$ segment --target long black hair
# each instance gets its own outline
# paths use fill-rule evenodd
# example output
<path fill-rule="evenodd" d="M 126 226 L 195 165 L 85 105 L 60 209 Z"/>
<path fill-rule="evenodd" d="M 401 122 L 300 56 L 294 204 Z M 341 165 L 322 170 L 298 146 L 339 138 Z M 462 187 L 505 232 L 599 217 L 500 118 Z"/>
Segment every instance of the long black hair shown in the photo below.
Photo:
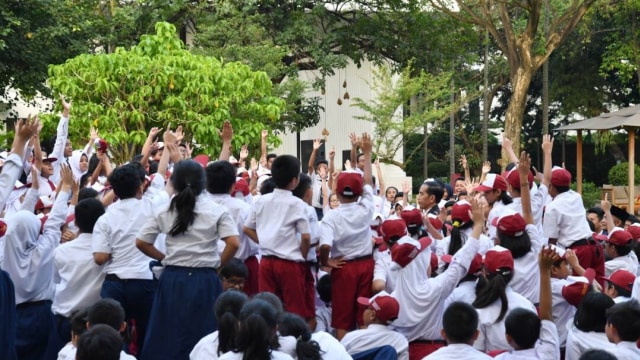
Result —
<path fill-rule="evenodd" d="M 285 313 L 278 329 L 281 336 L 292 336 L 297 339 L 296 348 L 297 360 L 322 360 L 322 351 L 319 345 L 316 341 L 311 340 L 311 332 L 305 320 L 298 315 L 291 313 Z"/>
<path fill-rule="evenodd" d="M 514 259 L 520 258 L 531 252 L 531 247 L 532 245 L 531 240 L 527 232 L 525 230 L 520 236 L 510 236 L 505 234 L 498 229 L 497 230 L 497 236 L 500 242 L 500 246 L 504 247 L 510 250 Z"/>
<path fill-rule="evenodd" d="M 243 306 L 239 317 L 240 323 L 236 338 L 234 352 L 243 352 L 243 360 L 269 360 L 277 338 L 276 329 L 278 324 L 276 310 L 268 302 L 258 299 L 252 299 Z"/>
<path fill-rule="evenodd" d="M 238 317 L 243 306 L 248 300 L 247 295 L 242 292 L 233 290 L 228 290 L 221 294 L 216 301 L 214 310 L 216 318 L 218 322 L 218 343 L 217 354 L 220 355 L 234 349 L 235 347 L 235 339 L 239 326 Z"/>
<path fill-rule="evenodd" d="M 505 268 L 503 269 L 498 269 L 497 273 L 487 274 L 487 277 L 480 276 L 476 285 L 476 298 L 472 304 L 476 308 L 485 308 L 491 305 L 495 301 L 499 299 L 501 302 L 501 310 L 499 316 L 495 321 L 496 323 L 502 320 L 505 316 L 508 310 L 508 299 L 506 293 L 506 289 L 513 276 L 513 270 Z"/>
<path fill-rule="evenodd" d="M 453 255 L 459 250 L 460 250 L 467 239 L 467 235 L 462 231 L 473 226 L 473 222 L 471 221 L 464 223 L 460 223 L 459 219 L 453 219 L 453 225 L 451 231 L 449 246 L 447 254 Z"/>
<path fill-rule="evenodd" d="M 169 232 L 170 235 L 175 236 L 187 231 L 188 227 L 193 224 L 196 216 L 195 207 L 197 196 L 201 194 L 205 187 L 205 174 L 201 165 L 193 160 L 182 160 L 175 165 L 170 179 L 176 192 L 170 204 L 169 211 L 175 211 L 177 215 Z"/>

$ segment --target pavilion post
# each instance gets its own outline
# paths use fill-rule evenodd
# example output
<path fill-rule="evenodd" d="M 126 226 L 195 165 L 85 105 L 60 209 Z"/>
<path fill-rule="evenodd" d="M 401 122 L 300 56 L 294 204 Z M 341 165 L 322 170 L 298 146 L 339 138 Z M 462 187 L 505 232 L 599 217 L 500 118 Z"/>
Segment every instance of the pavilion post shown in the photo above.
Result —
<path fill-rule="evenodd" d="M 576 189 L 578 193 L 582 194 L 582 182 L 583 178 L 582 171 L 583 153 L 582 130 L 578 129 L 577 132 L 577 152 L 576 157 L 577 155 L 576 176 L 577 187 Z"/>

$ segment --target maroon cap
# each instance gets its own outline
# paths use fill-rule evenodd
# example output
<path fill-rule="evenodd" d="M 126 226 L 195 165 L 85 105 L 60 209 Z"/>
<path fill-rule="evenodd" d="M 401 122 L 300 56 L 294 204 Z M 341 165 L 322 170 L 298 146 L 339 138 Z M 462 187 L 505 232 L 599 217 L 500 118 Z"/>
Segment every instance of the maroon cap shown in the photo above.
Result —
<path fill-rule="evenodd" d="M 513 272 L 514 266 L 514 260 L 510 250 L 500 246 L 495 246 L 488 250 L 484 257 L 483 263 L 486 270 L 490 273 L 497 273 L 499 269 L 507 269 Z"/>
<path fill-rule="evenodd" d="M 380 231 L 384 241 L 388 241 L 394 236 L 401 238 L 407 234 L 407 227 L 405 222 L 403 219 L 399 219 L 388 219 L 383 222 L 380 227 Z"/>
<path fill-rule="evenodd" d="M 570 186 L 571 182 L 571 173 L 567 170 L 563 168 L 559 167 L 555 167 L 552 169 L 551 180 L 551 184 L 555 186 Z"/>
<path fill-rule="evenodd" d="M 210 156 L 201 154 L 194 157 L 193 160 L 197 162 L 203 166 L 204 167 L 206 167 L 209 161 L 209 157 Z"/>
<path fill-rule="evenodd" d="M 1 219 L 0 220 L 0 237 L 4 236 L 6 233 L 7 229 L 7 225 L 5 221 Z"/>
<path fill-rule="evenodd" d="M 248 196 L 250 192 L 249 186 L 248 182 L 244 179 L 239 177 L 236 181 L 235 188 L 235 193 L 240 192 L 242 192 L 243 196 Z"/>
<path fill-rule="evenodd" d="M 635 223 L 630 225 L 626 228 L 627 233 L 628 232 L 629 232 L 634 240 L 640 240 L 640 225 L 639 223 Z"/>
<path fill-rule="evenodd" d="M 593 233 L 592 236 L 595 240 L 602 241 L 606 241 L 608 238 L 608 236 L 604 234 L 598 233 Z"/>
<path fill-rule="evenodd" d="M 624 246 L 629 245 L 633 239 L 633 236 L 627 231 L 619 227 L 615 227 L 609 234 L 606 241 L 615 245 Z"/>
<path fill-rule="evenodd" d="M 519 189 L 521 188 L 520 181 L 520 176 L 518 171 L 517 168 L 514 168 L 508 172 L 506 176 L 506 181 L 513 187 L 511 188 Z M 530 170 L 528 173 L 527 179 L 529 186 L 529 188 L 531 188 L 533 183 L 534 177 Z"/>
<path fill-rule="evenodd" d="M 632 287 L 636 277 L 634 274 L 626 270 L 620 270 L 622 269 L 614 271 L 609 277 L 604 277 L 603 279 L 617 286 L 630 292 L 632 291 Z"/>
<path fill-rule="evenodd" d="M 48 162 L 52 163 L 57 161 L 58 159 L 55 157 L 47 156 L 42 159 L 43 162 Z"/>
<path fill-rule="evenodd" d="M 437 215 L 433 214 L 428 214 L 428 220 L 431 225 L 437 230 L 441 231 L 444 225 L 443 223 Z"/>
<path fill-rule="evenodd" d="M 475 274 L 481 270 L 483 262 L 482 256 L 480 254 L 476 253 L 469 266 L 468 273 L 472 275 Z M 454 256 L 449 254 L 445 254 L 441 256 L 441 260 L 446 263 L 450 264 Z"/>
<path fill-rule="evenodd" d="M 486 175 L 485 180 L 481 184 L 474 188 L 474 191 L 481 192 L 493 190 L 500 190 L 507 191 L 507 183 L 504 177 L 500 175 L 494 173 L 490 173 Z"/>
<path fill-rule="evenodd" d="M 344 196 L 358 196 L 362 194 L 363 188 L 363 180 L 362 176 L 358 173 L 354 172 L 341 172 L 337 179 L 336 192 Z"/>
<path fill-rule="evenodd" d="M 387 324 L 391 322 L 397 318 L 399 313 L 399 305 L 398 301 L 387 293 L 384 291 L 371 298 L 361 297 L 357 297 L 357 302 L 361 305 L 368 307 L 376 312 L 376 316 L 382 323 Z"/>
<path fill-rule="evenodd" d="M 451 211 L 451 219 L 455 227 L 456 221 L 459 222 L 458 226 L 462 225 L 462 224 L 470 222 L 471 220 L 469 213 L 472 209 L 471 205 L 468 201 L 464 200 L 460 200 L 453 205 Z"/>
<path fill-rule="evenodd" d="M 96 144 L 97 150 L 101 152 L 106 152 L 108 149 L 108 143 L 106 140 L 102 139 L 98 139 L 97 143 Z"/>
<path fill-rule="evenodd" d="M 428 237 L 423 237 L 418 240 L 419 243 L 419 247 L 417 247 L 413 244 L 408 242 L 407 243 L 397 244 L 391 248 L 391 255 L 392 261 L 399 265 L 402 269 L 406 266 L 417 257 L 419 253 L 426 249 L 431 243 L 431 239 Z"/>
<path fill-rule="evenodd" d="M 505 209 L 503 214 L 500 217 L 496 218 L 492 221 L 492 225 L 496 227 L 502 233 L 508 236 L 521 236 L 524 232 L 527 224 L 521 214 L 512 210 L 510 211 Z"/>
<path fill-rule="evenodd" d="M 589 267 L 582 276 L 588 281 L 577 281 L 571 284 L 563 286 L 562 291 L 562 295 L 568 303 L 576 307 L 577 307 L 584 297 L 589 291 L 592 283 L 596 276 L 595 271 Z"/>
<path fill-rule="evenodd" d="M 406 223 L 407 227 L 414 226 L 422 226 L 423 222 L 422 218 L 422 214 L 420 210 L 416 208 L 412 208 L 414 209 L 407 210 L 403 210 L 400 212 L 400 216 L 404 221 Z"/>

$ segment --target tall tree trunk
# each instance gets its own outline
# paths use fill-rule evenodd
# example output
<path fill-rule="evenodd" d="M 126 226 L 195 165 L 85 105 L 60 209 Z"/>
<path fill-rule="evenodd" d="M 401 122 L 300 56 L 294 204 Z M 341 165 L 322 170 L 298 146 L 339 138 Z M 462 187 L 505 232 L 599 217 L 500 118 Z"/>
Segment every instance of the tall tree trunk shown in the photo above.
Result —
<path fill-rule="evenodd" d="M 520 67 L 511 78 L 512 94 L 509 105 L 506 112 L 505 121 L 505 127 L 504 132 L 506 137 L 512 141 L 513 147 L 516 154 L 519 154 L 520 150 L 521 136 L 523 121 L 523 116 L 525 108 L 528 91 L 532 78 L 535 73 L 534 68 L 524 69 Z"/>

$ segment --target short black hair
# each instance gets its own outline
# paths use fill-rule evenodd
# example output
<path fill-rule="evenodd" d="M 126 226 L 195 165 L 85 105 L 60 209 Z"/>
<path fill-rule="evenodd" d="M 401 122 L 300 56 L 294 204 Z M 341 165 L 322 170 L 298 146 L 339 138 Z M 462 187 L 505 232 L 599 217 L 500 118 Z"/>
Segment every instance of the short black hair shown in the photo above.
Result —
<path fill-rule="evenodd" d="M 596 214 L 599 220 L 602 220 L 604 217 L 604 211 L 599 207 L 592 207 L 587 210 L 587 214 L 591 213 Z"/>
<path fill-rule="evenodd" d="M 516 308 L 509 312 L 505 320 L 505 326 L 506 334 L 510 335 L 515 343 L 523 350 L 533 348 L 540 335 L 541 322 L 536 313 L 526 309 L 520 308 Z"/>
<path fill-rule="evenodd" d="M 81 233 L 89 234 L 93 233 L 94 226 L 97 221 L 105 212 L 105 208 L 101 201 L 94 198 L 87 198 L 77 203 L 75 207 L 75 225 L 79 228 Z"/>
<path fill-rule="evenodd" d="M 307 190 L 311 187 L 312 181 L 311 182 L 311 177 L 306 174 L 302 173 L 300 173 L 299 178 L 299 182 L 296 188 L 292 191 L 293 195 L 301 199 L 303 199 Z"/>
<path fill-rule="evenodd" d="M 616 330 L 619 336 L 622 341 L 631 341 L 635 343 L 640 337 L 640 304 L 634 299 L 616 304 L 606 311 L 606 323 L 612 325 Z"/>
<path fill-rule="evenodd" d="M 574 317 L 574 325 L 580 330 L 584 332 L 588 332 L 592 331 L 597 332 L 604 333 L 606 324 L 606 310 L 613 306 L 615 304 L 612 298 L 600 292 L 590 291 L 584 297 L 578 306 L 577 310 Z"/>
<path fill-rule="evenodd" d="M 606 351 L 597 349 L 591 349 L 581 354 L 579 360 L 617 360 L 617 357 Z"/>
<path fill-rule="evenodd" d="M 439 203 L 441 201 L 444 194 L 444 187 L 442 183 L 434 180 L 428 180 L 430 181 L 426 181 L 422 184 L 426 185 L 427 189 L 427 194 L 432 195 L 435 197 L 435 203 Z"/>
<path fill-rule="evenodd" d="M 555 186 L 554 184 L 554 186 L 556 189 L 556 191 L 558 194 L 566 192 L 570 190 L 570 186 Z"/>
<path fill-rule="evenodd" d="M 116 168 L 111 173 L 108 178 L 108 180 L 116 196 L 121 199 L 135 198 L 142 183 L 138 169 L 138 168 L 132 165 L 134 163 L 129 163 Z"/>
<path fill-rule="evenodd" d="M 248 278 L 248 269 L 244 263 L 240 259 L 233 258 L 225 264 L 220 270 L 220 276 L 227 279 L 231 277 L 235 276 L 243 278 Z"/>
<path fill-rule="evenodd" d="M 263 181 L 260 187 L 260 193 L 261 195 L 265 195 L 271 193 L 275 190 L 276 186 L 275 182 L 272 177 L 269 177 L 269 178 Z"/>
<path fill-rule="evenodd" d="M 78 202 L 82 201 L 82 200 L 91 198 L 95 198 L 100 194 L 94 189 L 89 187 L 80 188 L 80 189 L 78 193 Z"/>
<path fill-rule="evenodd" d="M 443 328 L 449 343 L 469 343 L 475 335 L 478 327 L 478 315 L 476 310 L 469 304 L 462 302 L 453 302 L 448 306 L 443 315 Z"/>
<path fill-rule="evenodd" d="M 79 336 L 87 331 L 86 323 L 87 325 L 87 317 L 88 313 L 87 308 L 82 308 L 71 313 L 70 320 L 72 334 Z"/>
<path fill-rule="evenodd" d="M 117 331 L 119 331 L 125 319 L 125 311 L 119 302 L 113 299 L 105 298 L 98 301 L 88 308 L 87 320 L 91 328 L 92 327 L 97 324 L 105 324 L 110 326 Z"/>
<path fill-rule="evenodd" d="M 208 164 L 205 170 L 207 181 L 206 189 L 212 194 L 227 194 L 231 192 L 231 187 L 235 184 L 236 178 L 236 169 L 229 161 L 219 160 Z"/>
<path fill-rule="evenodd" d="M 300 164 L 299 160 L 295 157 L 290 155 L 281 155 L 276 157 L 271 166 L 272 179 L 273 179 L 275 183 L 277 188 L 284 189 L 287 187 L 292 180 L 298 178 L 300 173 Z"/>
<path fill-rule="evenodd" d="M 625 256 L 629 254 L 633 249 L 633 245 L 635 241 L 631 241 L 629 244 L 625 245 L 618 245 L 611 243 L 610 244 L 615 247 L 616 253 L 620 256 Z"/>
<path fill-rule="evenodd" d="M 120 360 L 120 353 L 122 350 L 123 342 L 118 332 L 109 326 L 99 324 L 92 327 L 78 338 L 77 344 L 76 359 L 79 360 Z"/>
<path fill-rule="evenodd" d="M 266 160 L 268 161 L 273 158 L 277 158 L 278 155 L 274 153 L 269 153 L 268 155 L 267 153 Z"/>
<path fill-rule="evenodd" d="M 316 289 L 321 300 L 326 304 L 331 303 L 331 278 L 330 274 L 326 274 L 319 278 L 316 285 Z"/>
<path fill-rule="evenodd" d="M 631 292 L 628 290 L 610 281 L 606 280 L 605 281 L 605 286 L 607 286 L 607 288 L 612 287 L 615 289 L 619 297 L 620 296 L 625 297 L 629 297 L 631 296 Z"/>

